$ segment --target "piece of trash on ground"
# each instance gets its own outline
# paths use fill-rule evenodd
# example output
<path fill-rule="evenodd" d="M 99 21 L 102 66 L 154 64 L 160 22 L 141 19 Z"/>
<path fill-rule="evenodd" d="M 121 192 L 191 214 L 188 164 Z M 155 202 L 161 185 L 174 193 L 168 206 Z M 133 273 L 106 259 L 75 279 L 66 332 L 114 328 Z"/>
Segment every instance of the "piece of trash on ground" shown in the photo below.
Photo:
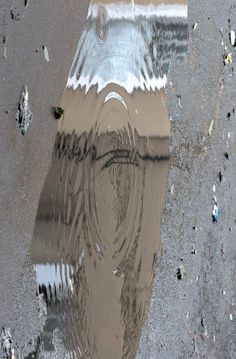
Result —
<path fill-rule="evenodd" d="M 219 214 L 219 209 L 217 203 L 218 202 L 215 202 L 213 207 L 212 210 L 212 219 L 213 223 L 217 223 L 218 222 Z"/>
<path fill-rule="evenodd" d="M 57 119 L 57 120 L 61 118 L 64 114 L 64 109 L 61 107 L 53 107 L 53 111 L 55 119 Z"/>
<path fill-rule="evenodd" d="M 29 2 L 29 0 L 25 0 L 24 4 L 27 9 Z"/>
<path fill-rule="evenodd" d="M 197 27 L 199 23 L 197 22 L 196 22 L 192 25 L 192 29 L 195 30 L 196 30 Z"/>
<path fill-rule="evenodd" d="M 181 99 L 182 99 L 181 95 L 177 95 L 178 103 L 179 108 L 182 109 Z"/>
<path fill-rule="evenodd" d="M 25 135 L 30 123 L 31 123 L 33 119 L 33 115 L 29 107 L 29 97 L 28 90 L 27 86 L 25 86 L 22 91 L 18 108 L 16 115 L 16 121 L 18 122 L 18 126 L 21 131 L 22 135 Z"/>
<path fill-rule="evenodd" d="M 233 60 L 232 57 L 232 53 L 227 53 L 229 54 L 224 55 L 224 65 L 227 64 L 232 64 Z"/>
<path fill-rule="evenodd" d="M 211 136 L 214 122 L 214 118 L 211 122 L 211 123 L 208 130 L 208 135 Z"/>
<path fill-rule="evenodd" d="M 49 62 L 49 55 L 47 47 L 44 45 L 43 46 L 44 57 L 47 62 Z"/>
<path fill-rule="evenodd" d="M 229 38 L 230 36 L 230 41 L 232 46 L 235 46 L 236 44 L 236 39 L 235 32 L 236 31 L 232 30 L 230 32 Z"/>
<path fill-rule="evenodd" d="M 183 278 L 186 274 L 185 268 L 183 264 L 182 264 L 178 267 L 177 272 L 177 278 L 178 280 L 182 280 Z"/>

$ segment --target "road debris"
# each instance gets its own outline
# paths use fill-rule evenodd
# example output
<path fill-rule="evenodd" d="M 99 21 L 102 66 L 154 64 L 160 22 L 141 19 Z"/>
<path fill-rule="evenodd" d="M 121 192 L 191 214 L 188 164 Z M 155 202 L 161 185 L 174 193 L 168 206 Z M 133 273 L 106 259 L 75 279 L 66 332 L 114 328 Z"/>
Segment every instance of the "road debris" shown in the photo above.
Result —
<path fill-rule="evenodd" d="M 192 246 L 191 254 L 197 255 L 195 254 L 197 254 L 197 250 L 194 244 Z"/>
<path fill-rule="evenodd" d="M 10 11 L 10 12 L 12 20 L 17 21 L 21 20 L 20 19 L 20 14 L 17 10 L 16 8 L 15 8 Z"/>
<path fill-rule="evenodd" d="M 221 183 L 223 179 L 223 177 L 221 170 L 218 174 L 218 178 Z"/>
<path fill-rule="evenodd" d="M 25 0 L 24 3 L 25 7 L 27 8 L 29 4 L 29 0 Z"/>
<path fill-rule="evenodd" d="M 15 359 L 15 351 L 12 345 L 13 343 L 9 328 L 2 327 L 1 334 L 1 347 L 3 351 L 4 355 L 3 359 Z"/>
<path fill-rule="evenodd" d="M 57 119 L 57 120 L 61 118 L 64 114 L 64 109 L 61 107 L 53 107 L 53 111 L 55 119 Z"/>
<path fill-rule="evenodd" d="M 43 46 L 44 57 L 47 62 L 49 62 L 49 55 L 47 47 L 44 45 Z"/>
<path fill-rule="evenodd" d="M 178 103 L 179 108 L 182 109 L 181 99 L 182 99 L 181 95 L 177 95 Z"/>
<path fill-rule="evenodd" d="M 236 45 L 236 40 L 235 31 L 233 30 L 231 30 L 229 36 L 231 44 L 231 45 L 235 47 Z"/>
<path fill-rule="evenodd" d="M 232 57 L 232 53 L 227 53 L 229 54 L 225 54 L 224 57 L 224 66 L 227 64 L 232 64 L 233 60 Z"/>
<path fill-rule="evenodd" d="M 208 135 L 211 136 L 214 122 L 214 119 L 213 119 L 210 124 L 208 131 Z"/>
<path fill-rule="evenodd" d="M 212 219 L 213 223 L 217 223 L 218 222 L 219 214 L 219 210 L 216 200 L 212 209 Z"/>
<path fill-rule="evenodd" d="M 33 115 L 29 107 L 29 102 L 28 104 L 29 98 L 28 90 L 27 86 L 25 86 L 22 91 L 18 108 L 16 115 L 16 120 L 18 124 L 18 126 L 21 131 L 22 135 L 25 135 L 30 123 L 31 123 L 33 119 Z"/>
<path fill-rule="evenodd" d="M 185 268 L 183 264 L 182 264 L 178 267 L 177 271 L 176 276 L 177 274 L 177 278 L 178 280 L 182 280 L 185 275 L 187 274 Z"/>
<path fill-rule="evenodd" d="M 195 30 L 197 29 L 195 28 L 197 28 L 199 23 L 197 22 L 196 22 L 192 25 L 192 29 Z"/>
<path fill-rule="evenodd" d="M 234 314 L 230 313 L 230 320 L 233 321 L 233 315 Z"/>
<path fill-rule="evenodd" d="M 7 58 L 7 39 L 6 35 L 3 35 L 3 56 L 6 60 Z"/>
<path fill-rule="evenodd" d="M 228 161 L 229 159 L 229 155 L 226 151 L 224 154 L 224 156 Z"/>

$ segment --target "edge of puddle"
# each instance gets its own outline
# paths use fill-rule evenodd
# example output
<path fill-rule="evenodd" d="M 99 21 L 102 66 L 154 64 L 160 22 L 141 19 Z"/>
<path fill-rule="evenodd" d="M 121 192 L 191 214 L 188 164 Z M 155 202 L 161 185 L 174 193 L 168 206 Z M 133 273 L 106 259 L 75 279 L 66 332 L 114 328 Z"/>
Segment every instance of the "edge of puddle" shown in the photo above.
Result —
<path fill-rule="evenodd" d="M 170 151 L 172 162 L 168 179 L 166 204 L 163 212 L 161 232 L 162 253 L 159 257 L 148 316 L 141 338 L 137 359 L 181 359 L 190 357 L 234 359 L 235 351 L 234 304 L 236 292 L 233 282 L 235 244 L 232 233 L 235 229 L 236 193 L 233 185 L 236 174 L 236 163 L 235 156 L 230 156 L 230 161 L 225 161 L 224 154 L 226 148 L 229 154 L 235 151 L 235 118 L 231 116 L 234 104 L 234 82 L 231 67 L 223 67 L 221 41 L 224 40 L 229 50 L 235 57 L 235 52 L 230 46 L 228 36 L 229 18 L 233 27 L 236 21 L 236 17 L 232 9 L 233 1 L 226 1 L 222 10 L 222 2 L 212 0 L 195 2 L 190 0 L 188 21 L 190 32 L 188 59 L 186 63 L 173 66 L 170 80 L 174 85 L 168 87 L 169 114 L 175 120 L 172 124 Z M 216 186 L 216 196 L 219 202 L 221 218 L 215 227 L 212 222 L 211 213 L 214 193 L 211 189 Z M 187 275 L 181 280 L 177 280 L 176 271 L 182 263 Z M 232 134 L 228 147 L 222 139 L 222 135 L 228 131 Z M 219 79 L 224 78 L 225 87 L 219 96 Z M 210 137 L 207 131 L 213 118 L 214 128 Z M 219 183 L 218 174 L 222 169 L 225 180 Z M 181 94 L 182 110 L 178 107 L 178 98 Z M 193 31 L 192 26 L 195 22 L 199 23 L 197 29 Z M 194 245 L 197 254 L 191 254 Z M 231 115 L 230 120 L 226 119 L 229 111 Z M 223 27 L 223 39 L 220 32 Z"/>

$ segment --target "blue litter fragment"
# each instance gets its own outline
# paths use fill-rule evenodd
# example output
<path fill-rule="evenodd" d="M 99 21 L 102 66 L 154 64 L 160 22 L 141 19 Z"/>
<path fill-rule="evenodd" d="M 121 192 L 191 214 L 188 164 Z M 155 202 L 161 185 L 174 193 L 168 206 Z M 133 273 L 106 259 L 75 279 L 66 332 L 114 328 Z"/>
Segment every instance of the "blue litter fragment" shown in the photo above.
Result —
<path fill-rule="evenodd" d="M 219 209 L 217 203 L 215 203 L 212 209 L 212 217 L 213 223 L 217 223 L 218 222 L 219 214 Z"/>

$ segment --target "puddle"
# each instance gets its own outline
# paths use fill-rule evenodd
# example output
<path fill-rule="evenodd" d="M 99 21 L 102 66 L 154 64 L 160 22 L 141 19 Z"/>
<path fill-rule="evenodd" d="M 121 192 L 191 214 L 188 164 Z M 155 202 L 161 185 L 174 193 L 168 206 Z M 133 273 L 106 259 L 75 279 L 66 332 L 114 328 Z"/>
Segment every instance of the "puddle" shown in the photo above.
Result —
<path fill-rule="evenodd" d="M 146 315 L 152 287 L 154 261 L 160 246 L 160 219 L 165 197 L 166 180 L 168 176 L 170 123 L 166 111 L 164 87 L 166 83 L 171 57 L 174 53 L 180 60 L 186 52 L 187 40 L 186 9 L 184 0 L 178 6 L 170 0 L 167 5 L 151 5 L 143 6 L 144 2 L 124 4 L 92 3 L 89 9 L 88 17 L 69 76 L 61 105 L 65 113 L 58 123 L 58 131 L 48 174 L 40 198 L 31 249 L 31 257 L 37 276 L 38 294 L 42 294 L 47 306 L 47 319 L 40 341 L 44 357 L 106 359 L 135 358 L 139 339 Z"/>

